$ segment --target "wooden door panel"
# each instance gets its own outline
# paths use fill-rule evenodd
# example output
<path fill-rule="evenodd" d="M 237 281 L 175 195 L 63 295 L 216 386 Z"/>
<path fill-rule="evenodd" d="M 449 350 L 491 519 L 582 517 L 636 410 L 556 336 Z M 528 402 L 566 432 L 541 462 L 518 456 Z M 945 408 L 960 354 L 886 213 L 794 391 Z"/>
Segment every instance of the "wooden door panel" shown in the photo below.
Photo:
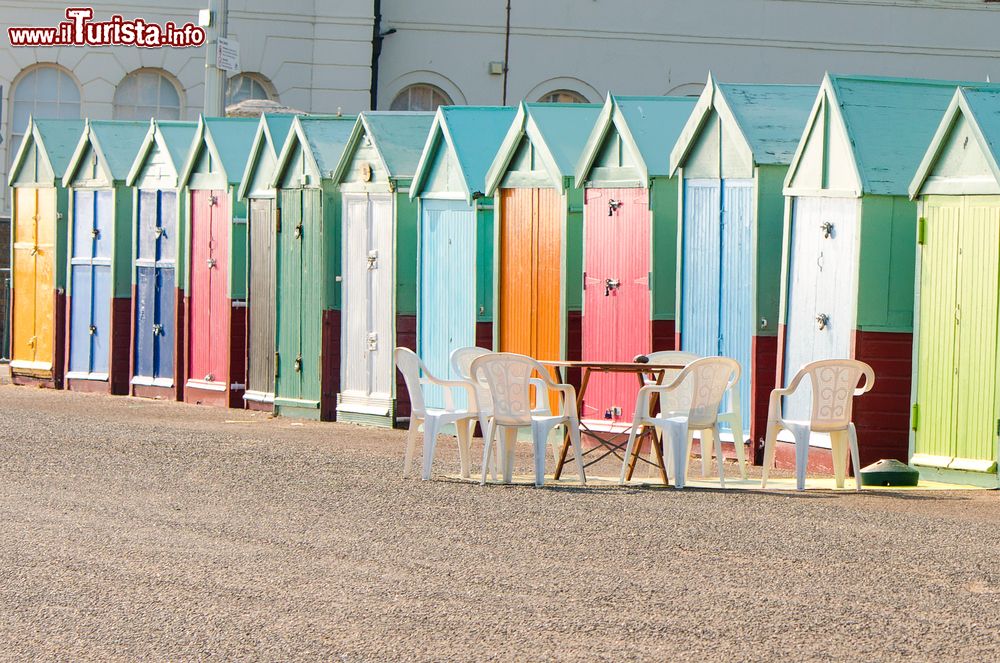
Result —
<path fill-rule="evenodd" d="M 208 355 L 209 372 L 215 382 L 223 382 L 228 389 L 229 350 L 231 341 L 230 318 L 230 304 L 228 296 L 228 277 L 230 270 L 230 257 L 229 236 L 231 217 L 229 198 L 225 191 L 211 191 L 217 203 L 210 208 L 209 242 L 209 254 L 215 265 L 209 269 L 209 291 L 208 304 L 209 308 L 210 348 Z"/>
<path fill-rule="evenodd" d="M 38 190 L 18 187 L 15 191 L 15 220 L 13 235 L 12 265 L 13 269 L 12 358 L 15 362 L 33 362 L 45 356 L 36 352 L 38 340 L 36 330 L 37 307 L 43 307 L 45 295 L 37 278 L 37 268 L 39 261 L 37 243 L 37 208 Z"/>
<path fill-rule="evenodd" d="M 720 219 L 722 202 L 720 180 L 685 180 L 684 196 L 682 271 L 681 347 L 684 351 L 703 356 L 717 355 L 720 334 L 719 323 L 721 256 L 721 238 Z"/>
<path fill-rule="evenodd" d="M 203 380 L 211 371 L 209 354 L 212 341 L 210 322 L 210 270 L 207 264 L 211 256 L 209 246 L 211 211 L 210 201 L 212 191 L 191 191 L 191 221 L 189 281 L 189 329 L 188 376 L 194 380 Z"/>
<path fill-rule="evenodd" d="M 499 266 L 499 351 L 533 355 L 534 351 L 532 327 L 533 244 L 532 218 L 533 214 L 533 189 L 500 189 Z"/>
<path fill-rule="evenodd" d="M 155 378 L 168 379 L 173 378 L 174 366 L 174 350 L 176 342 L 176 333 L 174 321 L 174 310 L 176 296 L 175 277 L 175 270 L 171 267 L 158 267 L 156 271 L 156 320 L 159 325 L 158 332 L 154 337 L 154 359 L 153 366 Z"/>
<path fill-rule="evenodd" d="M 753 220 L 754 216 L 754 180 L 724 180 L 722 189 L 723 217 L 720 264 L 721 268 L 719 320 L 720 342 L 718 354 L 736 359 L 741 367 L 739 390 L 741 404 L 743 433 L 749 435 L 751 409 L 752 338 L 755 327 L 754 320 L 754 289 L 755 281 L 753 268 L 754 246 Z M 725 398 L 725 408 L 730 408 L 730 398 L 728 393 Z"/>
<path fill-rule="evenodd" d="M 300 228 L 303 223 L 302 189 L 281 190 L 282 216 L 282 231 L 278 236 L 278 297 L 277 340 L 278 362 L 275 392 L 279 398 L 301 399 L 301 373 L 296 368 L 296 361 L 301 351 L 302 293 L 302 241 Z"/>
<path fill-rule="evenodd" d="M 134 372 L 136 376 L 150 378 L 154 377 L 154 356 L 155 350 L 154 325 L 156 321 L 156 271 L 154 266 L 141 266 L 136 268 L 135 335 L 134 360 Z"/>
<path fill-rule="evenodd" d="M 371 374 L 371 396 L 375 398 L 388 399 L 392 397 L 395 380 L 393 353 L 395 345 L 393 332 L 395 325 L 395 229 L 392 194 L 370 194 L 369 199 L 370 211 L 369 246 L 377 252 L 376 268 L 368 271 L 370 278 L 367 304 L 368 318 L 374 322 L 371 331 L 376 334 L 375 350 L 369 353 L 369 370 Z"/>
<path fill-rule="evenodd" d="M 343 265 L 343 312 L 342 369 L 342 392 L 356 396 L 365 396 L 370 392 L 367 365 L 366 339 L 369 325 L 367 308 L 368 276 L 367 264 L 368 246 L 368 204 L 366 195 L 344 194 L 343 199 L 344 226 Z"/>
<path fill-rule="evenodd" d="M 248 354 L 249 358 L 248 381 L 248 390 L 267 394 L 275 392 L 274 377 L 274 356 L 277 335 L 276 318 L 276 294 L 281 285 L 276 278 L 276 232 L 272 200 L 250 200 L 250 274 L 248 303 L 250 324 Z"/>

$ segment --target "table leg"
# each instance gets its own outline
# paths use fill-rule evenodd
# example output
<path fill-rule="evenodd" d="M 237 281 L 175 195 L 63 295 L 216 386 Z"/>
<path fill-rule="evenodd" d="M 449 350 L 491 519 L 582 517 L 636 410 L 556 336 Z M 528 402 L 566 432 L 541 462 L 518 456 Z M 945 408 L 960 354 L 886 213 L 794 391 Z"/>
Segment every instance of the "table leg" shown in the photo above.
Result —
<path fill-rule="evenodd" d="M 559 480 L 566 458 L 570 445 L 570 438 L 568 429 L 567 428 L 554 475 L 554 480 Z M 579 419 L 582 412 L 582 408 L 583 400 L 589 380 L 591 369 L 584 366 L 582 375 L 580 389 L 577 395 L 577 401 L 576 405 Z"/>
<path fill-rule="evenodd" d="M 668 485 L 668 478 L 664 462 L 663 453 L 662 438 L 657 438 L 654 427 L 654 432 L 652 436 L 651 445 L 655 453 L 662 482 L 664 486 Z"/>

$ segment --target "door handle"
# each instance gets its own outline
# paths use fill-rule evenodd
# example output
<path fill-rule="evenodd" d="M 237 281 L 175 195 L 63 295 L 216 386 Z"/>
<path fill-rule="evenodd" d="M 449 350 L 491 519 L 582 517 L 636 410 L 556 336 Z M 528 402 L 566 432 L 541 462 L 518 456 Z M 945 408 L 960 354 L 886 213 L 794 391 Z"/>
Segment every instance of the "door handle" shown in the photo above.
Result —
<path fill-rule="evenodd" d="M 90 233 L 92 239 L 98 239 L 100 235 L 100 230 L 96 228 L 93 228 Z"/>
<path fill-rule="evenodd" d="M 609 217 L 613 216 L 613 213 L 619 209 L 623 205 L 622 201 L 619 201 L 615 199 L 609 199 L 608 206 L 608 215 Z"/>
<path fill-rule="evenodd" d="M 294 231 L 294 235 L 295 239 L 299 239 L 302 237 L 303 233 L 303 226 L 300 222 L 300 224 L 296 225 Z"/>
<path fill-rule="evenodd" d="M 820 225 L 820 229 L 822 230 L 824 238 L 831 238 L 833 234 L 834 230 L 834 226 L 831 222 L 827 221 Z"/>
<path fill-rule="evenodd" d="M 157 226 L 154 231 L 155 236 L 158 238 L 162 237 L 165 233 L 165 229 L 161 226 Z"/>
<path fill-rule="evenodd" d="M 216 260 L 213 258 L 208 258 L 206 261 L 207 265 L 209 269 L 214 268 L 216 265 Z"/>
<path fill-rule="evenodd" d="M 32 247 L 32 249 L 29 255 L 33 256 L 37 255 L 39 247 L 36 245 Z"/>
<path fill-rule="evenodd" d="M 152 331 L 153 335 L 156 336 L 163 335 L 163 325 L 159 323 L 153 324 Z"/>
<path fill-rule="evenodd" d="M 620 281 L 616 279 L 607 278 L 605 281 L 605 297 L 609 296 L 612 290 L 617 290 L 620 286 Z"/>
<path fill-rule="evenodd" d="M 303 355 L 299 354 L 294 361 L 294 368 L 295 372 L 302 372 L 302 356 Z"/>
<path fill-rule="evenodd" d="M 97 329 L 95 325 L 91 324 L 92 325 L 89 325 L 88 331 L 91 336 L 96 335 Z"/>
<path fill-rule="evenodd" d="M 829 315 L 821 313 L 816 316 L 816 320 L 819 330 L 824 330 L 829 324 Z"/>
<path fill-rule="evenodd" d="M 367 257 L 367 269 L 372 270 L 377 269 L 377 265 L 378 255 L 377 251 L 372 250 L 374 251 L 370 251 Z"/>

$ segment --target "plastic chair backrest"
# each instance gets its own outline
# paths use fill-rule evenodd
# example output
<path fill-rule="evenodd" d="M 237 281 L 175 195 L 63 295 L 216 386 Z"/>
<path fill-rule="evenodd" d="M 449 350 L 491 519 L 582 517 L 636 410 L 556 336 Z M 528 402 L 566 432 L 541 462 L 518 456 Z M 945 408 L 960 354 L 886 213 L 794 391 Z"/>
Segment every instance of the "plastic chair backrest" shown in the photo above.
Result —
<path fill-rule="evenodd" d="M 476 387 L 479 406 L 484 411 L 491 411 L 492 401 L 489 390 L 483 380 L 473 380 L 471 367 L 474 360 L 480 357 L 491 353 L 491 351 L 484 348 L 473 346 L 468 346 L 453 350 L 450 356 L 450 362 L 452 369 L 461 379 L 471 381 Z"/>
<path fill-rule="evenodd" d="M 725 394 L 739 378 L 741 370 L 738 361 L 727 357 L 705 357 L 694 361 L 687 365 L 676 378 L 679 388 L 686 380 L 690 385 L 690 403 L 688 411 L 688 427 L 694 429 L 701 429 L 713 426 L 717 423 L 720 405 Z"/>
<path fill-rule="evenodd" d="M 827 432 L 847 429 L 852 420 L 853 404 L 854 396 L 864 394 L 874 386 L 875 373 L 870 365 L 860 361 L 849 359 L 833 359 L 812 362 L 804 366 L 794 378 L 793 382 L 806 376 L 810 378 L 812 389 L 812 406 L 810 424 L 810 429 L 819 432 Z M 861 376 L 865 377 L 865 383 L 859 387 Z"/>
<path fill-rule="evenodd" d="M 412 413 L 418 416 L 425 415 L 425 406 L 420 378 L 422 369 L 426 372 L 419 358 L 412 350 L 402 347 L 397 347 L 394 352 L 395 363 L 398 369 L 402 374 L 408 391 Z"/>
<path fill-rule="evenodd" d="M 659 408 L 660 412 L 667 416 L 682 414 L 687 414 L 690 408 L 690 382 L 685 382 L 672 391 L 661 394 Z M 659 351 L 646 354 L 649 364 L 682 364 L 686 366 L 700 357 L 692 353 L 677 351 Z M 671 383 L 682 372 L 682 368 L 665 370 L 660 384 L 666 385 Z M 648 375 L 644 375 L 643 380 L 646 385 L 657 384 L 655 380 L 650 379 Z"/>
<path fill-rule="evenodd" d="M 513 426 L 529 425 L 531 421 L 532 399 L 532 387 L 530 380 L 536 373 L 549 382 L 547 370 L 537 361 L 527 356 L 511 353 L 490 353 L 474 360 L 471 367 L 474 380 L 484 380 L 491 394 L 493 407 L 492 414 L 497 424 Z"/>

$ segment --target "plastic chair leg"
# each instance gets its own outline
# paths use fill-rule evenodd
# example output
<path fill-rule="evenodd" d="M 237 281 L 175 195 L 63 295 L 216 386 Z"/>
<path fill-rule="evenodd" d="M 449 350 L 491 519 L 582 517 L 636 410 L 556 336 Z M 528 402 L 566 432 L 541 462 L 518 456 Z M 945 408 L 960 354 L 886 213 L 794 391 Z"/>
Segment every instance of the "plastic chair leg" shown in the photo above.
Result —
<path fill-rule="evenodd" d="M 641 420 L 635 420 L 632 425 L 625 450 L 623 463 L 620 475 L 619 484 L 624 485 L 626 480 L 626 476 L 630 459 L 633 453 L 635 441 L 639 430 L 643 427 Z"/>
<path fill-rule="evenodd" d="M 517 428 L 513 427 L 505 427 L 503 441 L 503 479 L 504 483 L 511 483 L 513 474 L 515 457 L 517 434 Z"/>
<path fill-rule="evenodd" d="M 776 440 L 779 428 L 778 424 L 774 423 L 768 423 L 765 439 L 765 445 L 762 472 L 761 489 L 766 488 L 769 472 L 773 466 L 776 449 Z"/>
<path fill-rule="evenodd" d="M 485 438 L 484 440 L 481 479 L 481 485 L 485 485 L 490 464 L 490 453 L 495 443 L 495 439 L 497 432 L 494 423 L 490 421 L 484 431 Z M 494 481 L 496 481 L 496 467 L 493 469 Z M 499 464 L 499 456 L 496 463 Z"/>
<path fill-rule="evenodd" d="M 848 428 L 848 436 L 851 456 L 853 465 L 854 477 L 856 485 L 856 491 L 860 492 L 862 488 L 860 469 L 861 471 L 859 448 L 856 429 L 852 422 Z"/>
<path fill-rule="evenodd" d="M 470 473 L 471 434 L 472 434 L 471 426 L 474 425 L 474 419 L 467 419 L 455 422 L 456 431 L 458 440 L 460 463 L 460 470 L 462 478 L 469 479 Z"/>
<path fill-rule="evenodd" d="M 744 440 L 744 433 L 739 414 L 737 412 L 737 416 L 730 420 L 730 425 L 733 438 L 736 455 L 741 477 L 744 481 L 747 477 L 747 467 Z"/>
<path fill-rule="evenodd" d="M 532 436 L 534 460 L 535 472 L 535 486 L 543 486 L 545 481 L 545 461 L 551 433 L 555 426 L 543 424 L 533 421 L 532 424 Z"/>
<path fill-rule="evenodd" d="M 403 474 L 404 478 L 409 475 L 415 450 L 418 431 L 422 420 L 417 417 L 411 417 L 405 444 L 405 450 Z"/>
<path fill-rule="evenodd" d="M 711 444 L 706 444 L 705 435 L 705 431 L 701 431 L 700 440 L 701 468 L 701 474 L 702 478 L 707 478 L 709 474 L 709 469 L 711 461 L 712 449 Z"/>
<path fill-rule="evenodd" d="M 669 429 L 665 429 L 665 435 L 664 439 L 668 447 L 668 452 L 671 457 L 674 468 L 673 480 L 675 488 L 682 489 L 686 486 L 687 461 L 690 456 L 689 449 L 693 435 L 688 431 L 682 439 Z"/>
<path fill-rule="evenodd" d="M 845 444 L 845 438 L 846 436 L 844 432 L 837 431 L 829 433 L 831 440 L 831 450 L 836 488 L 843 489 L 845 483 L 847 458 L 848 450 Z"/>
<path fill-rule="evenodd" d="M 795 438 L 795 457 L 796 489 L 804 492 L 805 488 L 806 473 L 808 461 L 810 432 L 806 430 L 796 432 L 794 436 Z"/>
<path fill-rule="evenodd" d="M 423 467 L 422 480 L 429 480 L 431 477 L 433 457 L 437 442 L 437 438 L 440 427 L 440 421 L 435 417 L 428 417 L 424 423 Z"/>
<path fill-rule="evenodd" d="M 582 452 L 581 436 L 578 424 L 568 423 L 567 426 L 569 430 L 571 442 L 580 479 L 582 485 L 586 486 L 587 482 Z"/>
<path fill-rule="evenodd" d="M 717 460 L 718 471 L 719 473 L 720 487 L 724 489 L 725 487 L 725 480 L 724 457 L 722 450 L 722 444 L 720 430 L 718 424 L 712 429 L 712 433 Z"/>

